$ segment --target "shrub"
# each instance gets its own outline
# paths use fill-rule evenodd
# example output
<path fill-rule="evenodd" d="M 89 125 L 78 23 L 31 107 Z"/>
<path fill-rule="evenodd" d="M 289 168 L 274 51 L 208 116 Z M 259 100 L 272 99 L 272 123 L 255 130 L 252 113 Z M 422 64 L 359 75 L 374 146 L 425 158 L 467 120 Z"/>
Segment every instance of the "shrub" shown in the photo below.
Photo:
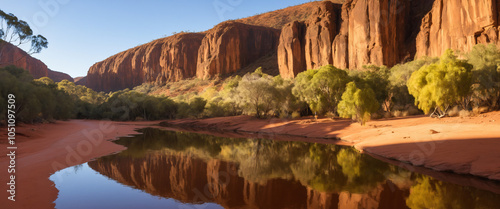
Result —
<path fill-rule="evenodd" d="M 299 99 L 307 103 L 313 112 L 316 112 L 320 114 L 330 111 L 334 114 L 337 110 L 336 109 L 346 85 L 350 79 L 346 71 L 338 69 L 331 65 L 327 65 L 318 69 L 308 70 L 298 74 L 295 80 L 295 85 L 292 90 L 293 94 Z"/>
<path fill-rule="evenodd" d="M 294 111 L 294 113 L 293 111 L 291 115 L 292 119 L 296 119 L 301 117 L 300 113 L 298 111 Z"/>
<path fill-rule="evenodd" d="M 458 106 L 456 106 L 454 107 L 447 112 L 449 113 L 447 113 L 449 117 L 454 117 L 459 116 L 459 114 L 460 110 L 459 110 Z"/>
<path fill-rule="evenodd" d="M 379 105 L 376 99 L 375 94 L 371 88 L 367 87 L 361 88 L 361 89 L 356 86 L 355 82 L 351 82 L 347 84 L 346 90 L 342 96 L 342 100 L 338 106 L 338 112 L 341 117 L 347 118 L 351 118 L 355 119 L 363 125 L 370 119 L 372 113 L 376 112 L 379 107 Z"/>
<path fill-rule="evenodd" d="M 437 115 L 439 117 L 444 117 L 448 108 L 453 105 L 457 104 L 462 106 L 462 108 L 466 109 L 468 105 L 468 99 L 471 93 L 472 75 L 472 66 L 463 60 L 459 60 L 454 54 L 452 50 L 447 50 L 441 58 L 439 63 L 431 64 L 423 67 L 417 71 L 414 72 L 408 81 L 408 87 L 409 93 L 415 97 L 415 104 L 427 114 L 433 109 L 431 116 Z"/>
<path fill-rule="evenodd" d="M 461 110 L 459 113 L 459 115 L 461 118 L 468 117 L 472 116 L 474 114 L 470 111 L 466 110 Z"/>
<path fill-rule="evenodd" d="M 403 112 L 399 110 L 394 110 L 396 111 L 393 111 L 392 115 L 395 117 L 402 117 L 403 116 Z"/>

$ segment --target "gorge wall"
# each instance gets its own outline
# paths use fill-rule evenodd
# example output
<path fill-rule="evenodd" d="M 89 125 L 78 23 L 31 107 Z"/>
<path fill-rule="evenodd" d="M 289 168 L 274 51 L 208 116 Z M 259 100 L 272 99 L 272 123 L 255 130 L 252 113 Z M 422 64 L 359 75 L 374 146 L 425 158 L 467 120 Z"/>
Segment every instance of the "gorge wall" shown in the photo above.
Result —
<path fill-rule="evenodd" d="M 198 51 L 197 67 L 196 76 L 203 79 L 209 78 L 216 75 L 225 75 L 233 73 L 260 58 L 276 50 L 280 31 L 279 30 L 266 27 L 249 25 L 230 21 L 218 25 L 206 34 Z"/>
<path fill-rule="evenodd" d="M 153 41 L 117 54 L 101 62 L 94 64 L 89 70 L 86 79 L 86 85 L 94 90 L 105 91 L 113 91 L 128 88 L 132 88 L 143 83 L 148 82 L 162 84 L 166 82 L 179 80 L 192 77 L 196 75 L 196 61 L 198 57 L 198 50 L 201 44 L 204 34 L 190 33 L 183 33 Z"/>
<path fill-rule="evenodd" d="M 43 62 L 35 58 L 34 58 L 18 47 L 6 42 L 0 42 L 0 67 L 3 67 L 11 65 L 28 70 L 32 76 L 36 79 L 43 77 L 48 77 L 57 82 L 65 79 L 70 81 L 74 81 L 72 77 L 64 73 L 59 72 L 50 70 Z"/>
<path fill-rule="evenodd" d="M 490 43 L 499 44 L 500 0 L 469 1 L 465 0 L 347 0 L 343 1 L 321 1 L 308 3 L 233 21 L 224 22 L 203 33 L 179 34 L 152 42 L 120 53 L 92 66 L 87 74 L 87 85 L 96 90 L 108 91 L 134 87 L 145 82 L 150 82 L 159 84 L 194 77 L 205 79 L 213 77 L 230 75 L 252 66 L 278 66 L 280 75 L 285 78 L 293 78 L 300 72 L 329 64 L 345 69 L 358 69 L 368 64 L 391 66 L 425 56 L 439 56 L 448 48 L 464 51 L 468 51 L 477 43 Z"/>
<path fill-rule="evenodd" d="M 470 0 L 436 0 L 431 11 L 423 18 L 420 31 L 417 38 L 417 57 L 428 56 L 440 56 L 445 50 L 450 48 L 465 51 L 471 50 L 474 45 L 482 43 L 493 43 L 499 46 L 500 0 L 468 1 Z"/>

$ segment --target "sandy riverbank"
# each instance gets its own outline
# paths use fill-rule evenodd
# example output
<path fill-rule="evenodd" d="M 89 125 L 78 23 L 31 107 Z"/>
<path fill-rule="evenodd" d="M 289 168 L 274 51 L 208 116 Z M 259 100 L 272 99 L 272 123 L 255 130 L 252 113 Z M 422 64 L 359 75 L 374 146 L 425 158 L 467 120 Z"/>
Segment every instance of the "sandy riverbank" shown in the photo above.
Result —
<path fill-rule="evenodd" d="M 352 145 L 361 151 L 391 159 L 405 162 L 439 171 L 449 171 L 460 174 L 468 174 L 494 180 L 500 180 L 500 112 L 493 112 L 473 117 L 461 118 L 457 117 L 437 119 L 422 116 L 386 119 L 371 121 L 364 126 L 349 120 L 334 120 L 327 118 L 319 119 L 315 122 L 311 119 L 284 120 L 276 119 L 260 120 L 246 116 L 241 116 L 195 120 L 184 119 L 164 122 L 163 125 L 170 127 L 188 128 L 201 130 L 260 135 L 265 135 L 276 138 L 299 137 L 307 137 L 298 140 L 311 141 L 329 141 L 333 143 Z M 335 139 L 341 139 L 338 143 Z"/>
<path fill-rule="evenodd" d="M 17 151 L 16 149 L 16 203 L 7 199 L 9 193 L 6 192 L 8 189 L 6 184 L 10 175 L 7 171 L 9 160 L 7 156 L 6 126 L 0 132 L 1 138 L 0 150 L 2 150 L 2 154 L 0 157 L 1 191 L 0 205 L 4 208 L 54 208 L 53 201 L 56 200 L 58 192 L 49 178 L 51 174 L 64 168 L 80 164 L 95 158 L 125 149 L 125 147 L 116 144 L 109 141 L 117 137 L 137 133 L 133 130 L 152 124 L 157 124 L 157 122 L 117 122 L 82 120 L 73 120 L 69 121 L 58 121 L 52 124 L 22 125 L 16 128 L 17 135 L 16 140 Z"/>

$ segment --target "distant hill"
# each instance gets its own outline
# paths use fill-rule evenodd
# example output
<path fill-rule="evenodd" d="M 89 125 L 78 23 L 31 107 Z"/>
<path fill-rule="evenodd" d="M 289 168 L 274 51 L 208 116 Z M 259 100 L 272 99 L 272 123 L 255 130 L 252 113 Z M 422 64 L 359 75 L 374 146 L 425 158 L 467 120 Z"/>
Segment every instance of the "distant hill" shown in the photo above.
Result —
<path fill-rule="evenodd" d="M 0 67 L 12 65 L 28 70 L 34 78 L 48 77 L 57 82 L 66 79 L 73 82 L 73 78 L 67 74 L 60 72 L 50 70 L 43 62 L 31 56 L 21 49 L 7 42 L 1 41 L 0 44 Z"/>

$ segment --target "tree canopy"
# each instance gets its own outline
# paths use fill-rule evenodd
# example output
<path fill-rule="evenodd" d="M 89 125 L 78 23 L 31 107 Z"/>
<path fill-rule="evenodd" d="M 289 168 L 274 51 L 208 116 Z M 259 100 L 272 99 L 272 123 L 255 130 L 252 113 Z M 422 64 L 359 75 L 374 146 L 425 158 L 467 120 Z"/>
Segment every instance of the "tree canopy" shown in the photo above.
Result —
<path fill-rule="evenodd" d="M 292 91 L 295 96 L 301 100 L 308 103 L 312 111 L 322 113 L 329 111 L 335 113 L 337 108 L 337 105 L 340 100 L 346 85 L 350 79 L 346 71 L 338 69 L 331 65 L 327 65 L 317 69 L 308 70 L 298 74 L 295 80 L 295 85 Z"/>
<path fill-rule="evenodd" d="M 415 97 L 415 104 L 427 114 L 433 109 L 434 109 L 433 115 L 437 115 L 439 118 L 445 116 L 448 108 L 455 104 L 459 104 L 463 106 L 463 108 L 467 108 L 469 104 L 471 91 L 471 86 L 473 77 L 472 72 L 472 66 L 464 60 L 459 60 L 452 50 L 447 50 L 443 55 L 438 63 L 427 65 L 418 70 L 413 72 L 407 84 L 409 93 Z"/>
<path fill-rule="evenodd" d="M 346 91 L 342 94 L 342 100 L 338 105 L 338 112 L 341 117 L 348 118 L 352 118 L 358 120 L 363 126 L 370 118 L 372 113 L 376 112 L 379 107 L 375 94 L 371 88 L 365 86 L 361 89 L 357 87 L 355 82 L 351 82 L 347 84 Z"/>
<path fill-rule="evenodd" d="M 39 53 L 43 48 L 47 48 L 48 42 L 46 38 L 41 35 L 34 35 L 32 30 L 26 21 L 21 20 L 17 18 L 14 14 L 10 13 L 6 13 L 0 9 L 0 39 L 8 43 L 18 46 L 29 43 L 31 44 L 29 49 L 27 52 L 28 54 Z M 4 43 L 0 40 L 0 54 Z"/>

